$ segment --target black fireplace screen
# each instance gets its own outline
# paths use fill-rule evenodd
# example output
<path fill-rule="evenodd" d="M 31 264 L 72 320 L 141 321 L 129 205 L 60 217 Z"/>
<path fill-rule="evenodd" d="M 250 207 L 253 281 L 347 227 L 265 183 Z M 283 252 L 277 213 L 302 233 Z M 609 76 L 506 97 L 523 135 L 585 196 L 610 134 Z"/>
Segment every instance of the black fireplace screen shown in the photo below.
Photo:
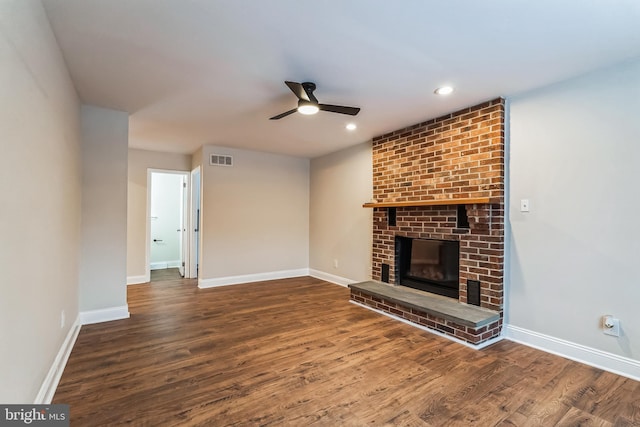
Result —
<path fill-rule="evenodd" d="M 459 241 L 424 239 L 415 239 L 397 236 L 395 244 L 396 251 L 396 283 L 402 285 L 458 299 L 459 289 Z"/>

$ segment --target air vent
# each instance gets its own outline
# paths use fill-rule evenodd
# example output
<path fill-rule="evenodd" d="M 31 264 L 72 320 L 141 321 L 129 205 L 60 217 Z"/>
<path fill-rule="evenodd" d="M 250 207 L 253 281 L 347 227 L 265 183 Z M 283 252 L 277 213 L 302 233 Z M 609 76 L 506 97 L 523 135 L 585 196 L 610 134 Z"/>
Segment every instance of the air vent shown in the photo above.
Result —
<path fill-rule="evenodd" d="M 210 157 L 210 165 L 217 166 L 233 166 L 233 156 L 215 154 L 211 154 Z"/>
<path fill-rule="evenodd" d="M 479 306 L 481 302 L 480 293 L 480 281 L 472 280 L 467 280 L 467 303 L 472 305 Z"/>

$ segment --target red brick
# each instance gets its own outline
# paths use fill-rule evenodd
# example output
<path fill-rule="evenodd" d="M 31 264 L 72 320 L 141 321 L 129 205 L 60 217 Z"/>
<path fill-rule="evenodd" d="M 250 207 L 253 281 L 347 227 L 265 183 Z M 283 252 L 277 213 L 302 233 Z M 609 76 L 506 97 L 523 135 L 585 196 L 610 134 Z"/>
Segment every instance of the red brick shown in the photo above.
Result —
<path fill-rule="evenodd" d="M 461 234 L 455 227 L 456 206 L 410 207 L 397 209 L 397 227 L 388 227 L 386 209 L 374 208 L 372 271 L 374 277 L 380 278 L 381 264 L 386 262 L 394 272 L 394 236 L 456 240 L 460 241 L 461 258 L 460 277 L 461 283 L 460 302 L 467 299 L 465 283 L 467 279 L 480 280 L 483 306 L 502 311 L 503 295 L 504 228 L 505 215 L 503 199 L 504 195 L 504 99 L 496 99 L 373 138 L 374 198 L 380 201 L 415 201 L 440 198 L 497 197 L 501 201 L 491 205 L 469 205 L 467 211 L 471 227 L 469 232 Z M 398 310 L 406 319 L 434 328 L 452 325 L 442 320 L 394 305 L 384 304 L 387 310 Z M 472 342 L 481 340 L 480 334 L 500 332 L 488 330 L 473 331 L 455 324 L 453 328 L 461 338 Z"/>

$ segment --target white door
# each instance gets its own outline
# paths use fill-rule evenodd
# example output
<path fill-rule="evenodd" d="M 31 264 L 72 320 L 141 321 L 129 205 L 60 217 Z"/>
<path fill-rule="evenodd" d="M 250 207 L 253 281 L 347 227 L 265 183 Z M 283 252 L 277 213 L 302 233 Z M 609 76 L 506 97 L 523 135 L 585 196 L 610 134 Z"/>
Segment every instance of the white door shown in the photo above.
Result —
<path fill-rule="evenodd" d="M 189 194 L 187 186 L 187 176 L 183 174 L 181 182 L 181 210 L 180 215 L 181 219 L 180 224 L 180 228 L 177 230 L 179 234 L 180 248 L 181 260 L 180 258 L 179 272 L 181 276 L 185 277 L 186 270 L 186 266 L 189 256 L 188 233 L 187 234 L 188 226 L 188 198 Z"/>
<path fill-rule="evenodd" d="M 191 207 L 190 211 L 191 215 L 190 234 L 191 238 L 190 239 L 189 278 L 198 278 L 199 256 L 200 217 L 200 206 L 201 202 L 200 187 L 200 167 L 198 167 L 191 172 Z"/>

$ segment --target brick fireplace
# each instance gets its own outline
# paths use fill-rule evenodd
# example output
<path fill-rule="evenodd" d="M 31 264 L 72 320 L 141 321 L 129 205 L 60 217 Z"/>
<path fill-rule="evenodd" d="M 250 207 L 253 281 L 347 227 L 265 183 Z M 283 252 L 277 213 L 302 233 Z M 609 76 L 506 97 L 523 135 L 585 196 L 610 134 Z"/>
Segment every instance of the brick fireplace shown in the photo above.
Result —
<path fill-rule="evenodd" d="M 481 327 L 471 327 L 452 320 L 444 316 L 440 317 L 376 297 L 378 301 L 366 298 L 371 296 L 352 289 L 352 299 L 476 345 L 499 335 L 502 322 L 504 298 L 503 285 L 504 263 L 504 137 L 505 107 L 503 98 L 491 101 L 373 138 L 373 202 L 364 205 L 374 209 L 373 232 L 372 279 L 395 285 L 397 276 L 395 237 L 459 241 L 459 294 L 457 302 L 461 304 L 476 303 L 482 308 L 498 313 L 500 319 Z"/>

